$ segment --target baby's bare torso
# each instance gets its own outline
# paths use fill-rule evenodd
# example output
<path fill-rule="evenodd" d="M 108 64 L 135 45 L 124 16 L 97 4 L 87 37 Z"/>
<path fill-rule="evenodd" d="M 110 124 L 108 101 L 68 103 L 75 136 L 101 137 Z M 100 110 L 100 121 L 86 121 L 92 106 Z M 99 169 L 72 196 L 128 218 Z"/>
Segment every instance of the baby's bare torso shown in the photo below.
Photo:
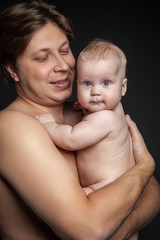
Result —
<path fill-rule="evenodd" d="M 134 165 L 134 162 L 132 150 L 132 144 L 130 135 L 128 129 L 123 110 L 121 106 L 115 111 L 116 119 L 116 125 L 114 121 L 114 123 L 111 127 L 111 131 L 104 139 L 93 146 L 83 149 L 77 152 L 77 164 L 80 176 L 82 186 L 86 188 L 87 187 L 91 187 L 94 191 L 113 181 L 124 173 L 130 168 Z M 107 122 L 106 125 L 107 127 Z"/>

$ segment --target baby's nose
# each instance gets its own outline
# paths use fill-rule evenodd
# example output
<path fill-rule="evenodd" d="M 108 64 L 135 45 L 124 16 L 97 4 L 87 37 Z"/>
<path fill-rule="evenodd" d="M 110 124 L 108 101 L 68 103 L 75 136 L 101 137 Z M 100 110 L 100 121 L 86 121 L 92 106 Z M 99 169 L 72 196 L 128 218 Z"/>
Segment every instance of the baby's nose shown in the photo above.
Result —
<path fill-rule="evenodd" d="M 91 94 L 93 96 L 101 95 L 100 94 L 100 90 L 98 86 L 94 86 L 92 89 Z"/>

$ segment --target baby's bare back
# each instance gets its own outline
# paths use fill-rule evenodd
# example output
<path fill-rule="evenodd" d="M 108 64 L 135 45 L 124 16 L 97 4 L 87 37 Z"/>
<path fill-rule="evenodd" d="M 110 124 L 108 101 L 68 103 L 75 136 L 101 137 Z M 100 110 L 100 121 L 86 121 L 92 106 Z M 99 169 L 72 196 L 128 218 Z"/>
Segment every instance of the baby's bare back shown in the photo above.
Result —
<path fill-rule="evenodd" d="M 117 123 L 112 126 L 112 130 L 104 139 L 93 146 L 81 150 L 77 152 L 77 163 L 81 181 L 82 187 L 87 187 L 91 186 L 91 188 L 95 190 L 100 188 L 105 185 L 113 181 L 124 173 L 130 168 L 134 165 L 134 161 L 132 151 L 132 144 L 130 135 L 128 129 L 124 114 L 123 115 L 123 111 L 120 115 L 119 113 L 115 116 L 117 117 L 116 122 Z M 106 125 L 107 127 L 107 122 Z"/>

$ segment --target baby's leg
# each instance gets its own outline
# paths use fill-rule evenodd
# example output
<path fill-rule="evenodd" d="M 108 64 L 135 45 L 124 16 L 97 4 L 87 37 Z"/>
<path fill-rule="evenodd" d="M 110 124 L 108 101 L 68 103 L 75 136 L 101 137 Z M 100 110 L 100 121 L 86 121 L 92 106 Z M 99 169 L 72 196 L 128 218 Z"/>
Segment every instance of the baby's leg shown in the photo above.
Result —
<path fill-rule="evenodd" d="M 128 240 L 138 240 L 138 233 L 135 233 L 135 234 L 128 238 Z"/>
<path fill-rule="evenodd" d="M 92 184 L 87 187 L 85 187 L 83 188 L 86 193 L 86 195 L 88 195 L 93 192 L 103 187 L 109 183 L 108 180 L 105 180 L 101 181 L 97 181 L 97 182 Z"/>
<path fill-rule="evenodd" d="M 93 192 L 93 189 L 89 187 L 84 187 L 86 188 L 83 188 L 86 194 L 87 195 L 88 195 Z"/>

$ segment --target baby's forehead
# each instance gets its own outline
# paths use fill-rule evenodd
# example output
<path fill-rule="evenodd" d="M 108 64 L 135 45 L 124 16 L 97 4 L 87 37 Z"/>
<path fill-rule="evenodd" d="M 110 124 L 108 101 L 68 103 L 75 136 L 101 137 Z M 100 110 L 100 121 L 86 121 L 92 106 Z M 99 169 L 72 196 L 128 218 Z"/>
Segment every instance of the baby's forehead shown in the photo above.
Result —
<path fill-rule="evenodd" d="M 115 59 L 116 61 L 116 59 L 120 61 L 121 57 L 121 55 L 114 51 L 110 51 L 112 50 L 109 51 L 102 54 L 104 55 L 100 54 L 102 55 L 96 54 L 86 54 L 84 53 L 79 55 L 78 60 L 77 58 L 77 63 L 85 61 L 87 62 L 91 62 L 95 63 L 100 61 L 102 60 L 106 61 L 105 60 L 107 61 L 111 59 L 111 60 Z"/>
<path fill-rule="evenodd" d="M 125 77 L 125 70 L 121 63 L 119 59 L 113 55 L 112 56 L 105 58 L 104 58 L 97 60 L 89 60 L 83 59 L 79 61 L 77 69 L 77 78 L 88 79 L 88 78 L 93 80 L 94 79 L 105 79 L 103 78 L 112 79 L 121 79 Z"/>
<path fill-rule="evenodd" d="M 120 62 L 119 62 L 114 58 L 109 58 L 107 59 L 100 59 L 95 61 L 93 60 L 85 60 L 79 61 L 77 68 L 77 73 L 90 75 L 93 74 L 97 75 L 106 74 L 111 74 L 109 73 L 117 74 L 120 68 Z"/>
<path fill-rule="evenodd" d="M 117 68 L 119 69 L 121 67 L 121 63 L 120 59 L 115 55 L 111 54 L 105 57 L 97 58 L 82 58 L 80 57 L 77 62 L 77 70 L 81 68 L 81 67 L 90 66 L 94 66 L 92 67 L 104 65 L 106 64 L 107 66 L 108 64 L 113 65 Z"/>

